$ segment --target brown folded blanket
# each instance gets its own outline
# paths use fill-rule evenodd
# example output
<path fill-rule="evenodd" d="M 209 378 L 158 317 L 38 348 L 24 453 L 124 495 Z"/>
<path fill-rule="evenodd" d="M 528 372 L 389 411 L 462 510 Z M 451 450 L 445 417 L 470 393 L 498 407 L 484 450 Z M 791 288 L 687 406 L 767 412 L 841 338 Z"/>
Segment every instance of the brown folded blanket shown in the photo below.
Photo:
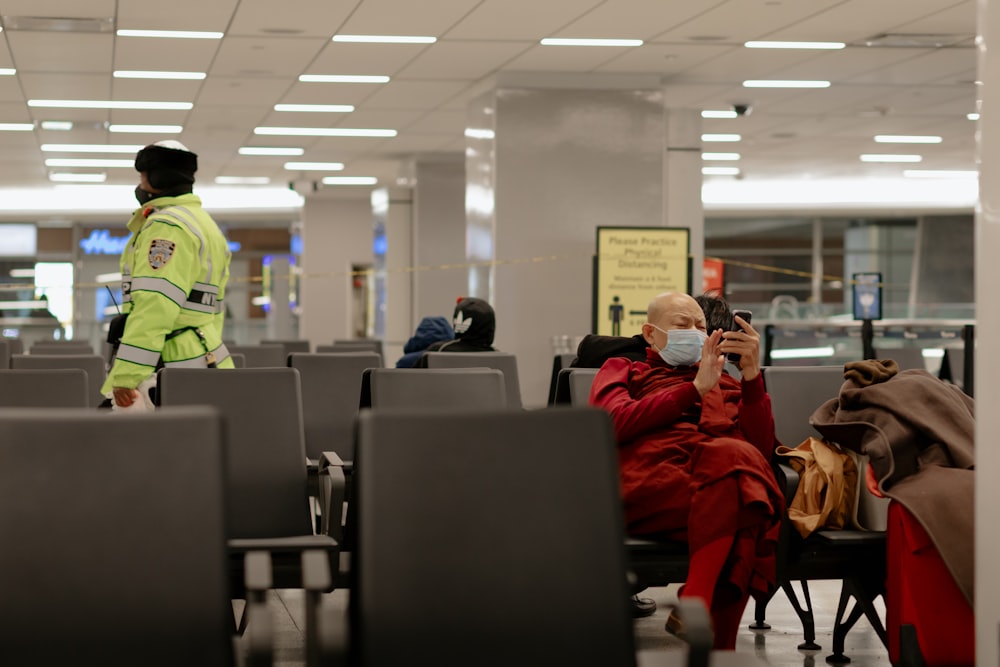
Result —
<path fill-rule="evenodd" d="M 849 362 L 844 367 L 844 378 L 853 382 L 858 386 L 868 386 L 886 381 L 899 372 L 899 367 L 896 361 L 891 359 L 883 360 L 869 360 Z"/>

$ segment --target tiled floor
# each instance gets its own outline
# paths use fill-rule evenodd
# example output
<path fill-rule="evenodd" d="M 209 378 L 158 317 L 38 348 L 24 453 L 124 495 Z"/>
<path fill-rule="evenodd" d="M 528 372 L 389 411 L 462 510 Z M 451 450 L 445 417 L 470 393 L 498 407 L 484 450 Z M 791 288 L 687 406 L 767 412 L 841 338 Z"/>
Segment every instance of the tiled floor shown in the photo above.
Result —
<path fill-rule="evenodd" d="M 776 667 L 824 667 L 831 648 L 831 629 L 839 595 L 839 582 L 810 583 L 811 598 L 816 611 L 817 641 L 822 647 L 821 651 L 805 652 L 796 649 L 802 641 L 802 631 L 798 619 L 783 593 L 779 593 L 768 607 L 768 621 L 773 629 L 766 631 L 750 631 L 746 626 L 752 621 L 753 609 L 750 604 L 738 639 L 737 653 L 756 657 L 764 664 Z M 305 664 L 303 602 L 301 591 L 281 590 L 270 594 L 269 605 L 274 622 L 276 667 L 301 667 Z M 685 645 L 664 630 L 668 606 L 676 600 L 676 585 L 667 588 L 649 589 L 642 594 L 657 601 L 659 609 L 653 616 L 635 621 L 636 649 L 681 653 Z M 870 667 L 889 664 L 887 653 L 870 625 L 863 618 L 848 635 L 845 650 L 853 667 Z M 347 591 L 336 591 L 328 596 L 330 603 L 346 608 Z"/>

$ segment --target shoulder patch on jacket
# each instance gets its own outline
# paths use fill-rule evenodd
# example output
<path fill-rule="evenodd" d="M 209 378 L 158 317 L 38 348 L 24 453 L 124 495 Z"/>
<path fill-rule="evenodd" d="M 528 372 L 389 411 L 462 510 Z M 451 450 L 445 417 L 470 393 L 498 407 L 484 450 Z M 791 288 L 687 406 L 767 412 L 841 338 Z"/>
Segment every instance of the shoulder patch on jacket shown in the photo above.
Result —
<path fill-rule="evenodd" d="M 169 262 L 173 255 L 175 248 L 175 242 L 165 239 L 153 239 L 150 243 L 148 254 L 148 261 L 151 268 L 157 270 L 163 267 Z"/>

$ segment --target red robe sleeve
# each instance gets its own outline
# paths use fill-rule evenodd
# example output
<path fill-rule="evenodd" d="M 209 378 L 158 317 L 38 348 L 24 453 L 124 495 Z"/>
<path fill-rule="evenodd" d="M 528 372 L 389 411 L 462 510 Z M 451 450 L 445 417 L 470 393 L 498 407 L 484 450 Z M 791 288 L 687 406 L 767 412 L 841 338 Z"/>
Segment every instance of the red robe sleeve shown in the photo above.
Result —
<path fill-rule="evenodd" d="M 686 382 L 668 390 L 651 394 L 640 399 L 633 399 L 629 391 L 630 378 L 634 362 L 624 358 L 611 358 L 604 363 L 595 378 L 591 388 L 589 403 L 610 413 L 619 445 L 625 443 L 651 430 L 659 430 L 677 421 L 685 411 L 700 400 L 700 395 L 692 382 Z"/>
<path fill-rule="evenodd" d="M 764 456 L 765 460 L 771 461 L 776 442 L 773 416 L 770 399 L 765 390 L 762 373 L 752 380 L 741 382 L 742 397 L 739 407 L 738 423 L 745 438 Z"/>

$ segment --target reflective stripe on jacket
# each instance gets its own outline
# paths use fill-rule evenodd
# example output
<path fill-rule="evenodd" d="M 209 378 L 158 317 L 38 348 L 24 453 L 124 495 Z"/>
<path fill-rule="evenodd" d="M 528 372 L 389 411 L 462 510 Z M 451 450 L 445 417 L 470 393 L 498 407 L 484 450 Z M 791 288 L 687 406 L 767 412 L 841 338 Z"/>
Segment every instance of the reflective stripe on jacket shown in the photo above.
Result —
<path fill-rule="evenodd" d="M 134 388 L 153 373 L 161 357 L 166 366 L 205 367 L 205 347 L 194 331 L 185 331 L 167 340 L 168 333 L 187 327 L 198 327 L 204 335 L 208 346 L 215 354 L 218 367 L 234 366 L 222 342 L 223 305 L 231 255 L 226 238 L 213 220 L 201 207 L 201 199 L 192 193 L 178 196 L 157 198 L 135 212 L 127 225 L 132 234 L 121 257 L 123 312 L 129 313 L 117 356 L 101 392 L 106 394 L 114 387 Z"/>

